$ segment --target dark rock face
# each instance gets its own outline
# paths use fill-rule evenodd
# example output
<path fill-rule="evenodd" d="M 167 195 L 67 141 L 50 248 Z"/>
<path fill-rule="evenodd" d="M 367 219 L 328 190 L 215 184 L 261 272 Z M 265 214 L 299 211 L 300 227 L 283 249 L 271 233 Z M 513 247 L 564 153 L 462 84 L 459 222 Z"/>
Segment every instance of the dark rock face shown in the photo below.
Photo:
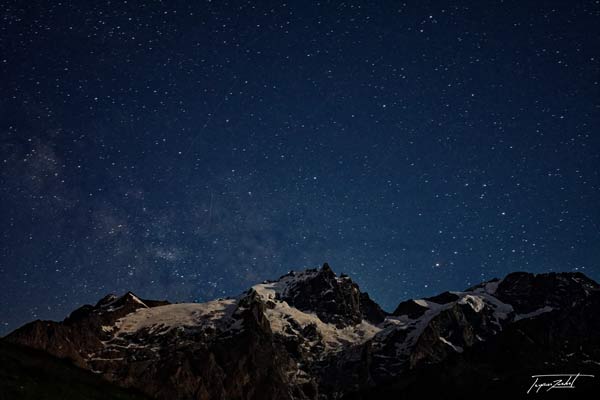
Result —
<path fill-rule="evenodd" d="M 426 298 L 424 299 L 438 304 L 446 304 L 455 301 L 459 299 L 459 296 L 453 293 L 449 292 L 444 292 L 440 294 L 432 297 Z"/>
<path fill-rule="evenodd" d="M 419 304 L 413 300 L 407 300 L 400 303 L 392 314 L 395 316 L 406 315 L 411 318 L 417 318 L 423 315 L 428 309 L 428 307 Z"/>
<path fill-rule="evenodd" d="M 588 296 L 580 302 L 576 308 L 567 308 L 544 313 L 534 318 L 523 319 L 505 326 L 504 330 L 484 341 L 474 343 L 472 347 L 466 347 L 464 353 L 451 355 L 438 362 L 407 370 L 377 386 L 365 387 L 361 390 L 346 394 L 345 399 L 357 399 L 439 398 L 452 399 L 477 398 L 496 399 L 538 397 L 556 399 L 564 398 L 595 399 L 599 388 L 600 364 L 600 291 L 591 289 Z M 594 378 L 578 378 L 574 389 L 545 391 L 527 393 L 534 382 L 532 375 L 578 373 L 594 375 Z M 557 278 L 571 278 L 572 276 L 560 274 Z M 528 282 L 536 281 L 530 276 L 525 278 Z M 554 282 L 557 276 L 548 278 Z M 543 275 L 536 278 L 545 279 Z M 538 296 L 539 292 L 530 295 Z"/>
<path fill-rule="evenodd" d="M 360 310 L 362 318 L 363 319 L 376 324 L 382 322 L 388 314 L 375 302 L 369 297 L 368 293 L 364 292 L 360 292 Z"/>
<path fill-rule="evenodd" d="M 506 276 L 499 285 L 497 291 L 497 297 L 501 300 L 512 305 L 516 313 L 528 313 L 545 306 L 556 308 L 573 307 L 578 305 L 588 297 L 590 292 L 598 289 L 600 285 L 580 273 L 572 273 L 568 274 L 554 273 L 535 275 L 523 272 L 515 272 Z"/>
<path fill-rule="evenodd" d="M 341 327 L 359 323 L 364 319 L 377 324 L 385 319 L 386 313 L 374 302 L 370 298 L 367 293 L 361 293 L 358 286 L 347 277 L 337 277 L 326 262 L 313 278 L 298 283 L 281 298 L 294 307 L 302 311 L 314 311 L 322 321 L 335 324 Z"/>
<path fill-rule="evenodd" d="M 531 375 L 556 372 L 551 365 L 560 366 L 559 370 L 593 372 L 600 364 L 595 364 L 590 369 L 590 360 L 598 360 L 600 345 L 599 305 L 600 290 L 595 282 L 584 276 L 569 273 L 536 275 L 518 273 L 471 288 L 464 292 L 445 293 L 423 300 L 402 302 L 382 326 L 383 330 L 366 343 L 338 354 L 326 368 L 320 386 L 324 391 L 350 399 L 397 398 L 466 398 L 470 395 L 495 398 L 495 394 L 523 396 L 522 387 L 531 380 Z M 557 356 L 550 356 L 553 347 L 561 348 Z M 400 320 L 398 324 L 386 327 L 396 317 Z M 509 365 L 520 374 L 518 379 Z M 558 360 L 569 360 L 577 362 L 562 363 Z M 588 386 L 581 393 L 590 392 Z"/>
<path fill-rule="evenodd" d="M 337 277 L 327 264 L 320 269 L 288 274 L 275 281 L 263 282 L 234 299 L 221 299 L 201 304 L 172 304 L 140 299 L 131 293 L 119 297 L 108 295 L 96 304 L 80 307 L 62 322 L 35 321 L 13 332 L 5 340 L 38 349 L 73 362 L 123 387 L 136 388 L 155 399 L 264 399 L 315 400 L 349 398 L 404 398 L 431 395 L 447 398 L 465 398 L 467 394 L 490 396 L 490 392 L 522 396 L 522 387 L 533 374 L 559 370 L 587 373 L 600 369 L 600 285 L 581 274 L 567 273 L 538 274 L 513 273 L 503 279 L 486 282 L 461 292 L 446 292 L 430 298 L 401 302 L 392 314 L 387 314 L 346 276 Z"/>
<path fill-rule="evenodd" d="M 412 351 L 410 358 L 410 368 L 426 363 L 436 363 L 442 361 L 452 354 L 462 352 L 465 348 L 470 347 L 483 337 L 493 336 L 492 315 L 474 311 L 469 305 L 455 304 L 451 307 L 442 311 L 431 320 L 418 339 Z"/>

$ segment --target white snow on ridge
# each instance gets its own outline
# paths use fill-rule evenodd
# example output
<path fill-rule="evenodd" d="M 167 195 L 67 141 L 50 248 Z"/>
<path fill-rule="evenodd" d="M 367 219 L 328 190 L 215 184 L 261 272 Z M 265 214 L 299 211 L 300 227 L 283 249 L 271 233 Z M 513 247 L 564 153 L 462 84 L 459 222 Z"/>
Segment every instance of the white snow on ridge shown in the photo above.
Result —
<path fill-rule="evenodd" d="M 420 306 L 429 308 L 429 302 L 425 300 L 421 299 L 415 299 L 417 300 L 413 300 L 413 302 Z"/>
<path fill-rule="evenodd" d="M 291 335 L 285 331 L 293 326 L 287 321 L 291 318 L 302 328 L 314 323 L 316 330 L 320 333 L 327 350 L 341 350 L 340 345 L 351 343 L 358 344 L 368 340 L 382 329 L 364 320 L 359 324 L 342 328 L 338 328 L 333 324 L 323 322 L 318 316 L 312 313 L 307 313 L 290 306 L 284 301 L 277 301 L 275 308 L 266 310 L 266 315 L 270 322 L 272 330 L 276 333 L 283 335 Z"/>
<path fill-rule="evenodd" d="M 318 271 L 314 270 L 307 270 L 300 272 L 291 272 L 287 275 L 285 275 L 276 281 L 267 281 L 263 283 L 252 286 L 255 291 L 265 299 L 274 300 L 278 294 L 284 297 L 288 290 L 293 287 L 297 283 L 303 281 L 318 274 Z"/>
<path fill-rule="evenodd" d="M 499 282 L 490 282 L 472 291 L 452 293 L 458 296 L 457 300 L 442 304 L 423 299 L 413 300 L 417 305 L 428 308 L 421 316 L 415 319 L 410 318 L 406 315 L 396 316 L 388 316 L 381 324 L 375 325 L 365 321 L 355 325 L 341 328 L 321 320 L 315 313 L 301 311 L 282 300 L 295 285 L 318 274 L 319 270 L 309 270 L 301 272 L 292 272 L 275 281 L 268 281 L 251 287 L 264 300 L 271 300 L 275 305 L 266 307 L 265 313 L 273 332 L 285 336 L 293 336 L 294 332 L 313 324 L 322 339 L 325 353 L 341 351 L 349 344 L 360 344 L 374 338 L 374 346 L 385 342 L 386 335 L 399 330 L 406 330 L 406 336 L 402 343 L 397 344 L 397 355 L 408 354 L 430 322 L 434 318 L 441 312 L 448 309 L 456 304 L 467 305 L 478 313 L 488 309 L 493 315 L 492 321 L 501 329 L 501 320 L 507 319 L 513 311 L 512 305 L 503 303 L 494 296 Z M 216 300 L 204 303 L 184 303 L 139 309 L 118 320 L 114 326 L 102 326 L 104 332 L 112 332 L 115 338 L 147 329 L 153 334 L 163 334 L 174 328 L 198 328 L 211 327 L 221 331 L 240 328 L 241 321 L 231 318 L 241 300 L 247 292 L 236 298 Z M 517 316 L 515 320 L 532 317 L 551 310 L 547 307 L 536 312 Z M 458 352 L 462 352 L 462 348 L 451 343 L 440 336 L 440 340 Z M 310 338 L 303 345 L 311 347 L 316 344 Z M 134 299 L 145 305 L 142 301 L 130 294 Z"/>
<path fill-rule="evenodd" d="M 166 331 L 178 327 L 192 327 L 201 326 L 208 323 L 215 325 L 220 325 L 228 320 L 237 306 L 235 299 L 225 299 L 223 300 L 217 300 L 205 303 L 187 303 L 173 304 L 148 308 L 142 308 L 135 311 L 116 321 L 115 326 L 117 330 L 117 334 L 134 333 L 142 329 L 149 328 L 151 332 L 155 330 Z"/>
<path fill-rule="evenodd" d="M 456 303 L 469 305 L 476 312 L 480 312 L 486 308 L 491 309 L 493 313 L 493 322 L 501 329 L 501 320 L 507 319 L 513 311 L 513 307 L 502 302 L 488 292 L 486 288 L 479 288 L 473 292 L 451 292 L 460 297 L 455 301 L 444 304 L 440 304 L 426 300 L 412 300 L 416 303 L 429 309 L 422 315 L 416 319 L 412 319 L 406 315 L 396 316 L 398 317 L 388 316 L 382 324 L 380 324 L 381 332 L 375 336 L 375 343 L 381 342 L 384 343 L 386 336 L 397 330 L 409 330 L 403 343 L 397 343 L 396 348 L 396 354 L 400 357 L 407 354 L 417 341 L 432 319 L 436 317 L 439 313 L 450 308 Z M 444 338 L 440 337 L 441 341 L 450 346 L 457 352 L 462 352 L 462 347 L 454 345 Z"/>
<path fill-rule="evenodd" d="M 131 299 L 135 302 L 139 304 L 145 306 L 143 307 L 148 307 L 142 300 L 133 294 L 134 293 L 129 292 L 128 294 Z"/>

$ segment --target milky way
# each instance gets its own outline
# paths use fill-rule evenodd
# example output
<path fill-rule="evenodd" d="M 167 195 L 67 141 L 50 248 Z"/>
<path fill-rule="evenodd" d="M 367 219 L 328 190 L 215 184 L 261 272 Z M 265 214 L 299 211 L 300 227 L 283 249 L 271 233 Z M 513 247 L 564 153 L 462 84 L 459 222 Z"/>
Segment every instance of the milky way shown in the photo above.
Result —
<path fill-rule="evenodd" d="M 2 236 L 0 259 L 0 334 L 34 318 L 61 319 L 80 304 L 94 302 L 107 293 L 131 290 L 143 297 L 195 302 L 237 294 L 256 282 L 327 261 L 337 273 L 347 273 L 389 311 L 401 300 L 468 286 L 513 271 L 579 271 L 600 279 L 600 63 L 600 3 L 587 1 L 366 2 L 122 2 L 2 2 L 0 6 L 0 179 Z"/>

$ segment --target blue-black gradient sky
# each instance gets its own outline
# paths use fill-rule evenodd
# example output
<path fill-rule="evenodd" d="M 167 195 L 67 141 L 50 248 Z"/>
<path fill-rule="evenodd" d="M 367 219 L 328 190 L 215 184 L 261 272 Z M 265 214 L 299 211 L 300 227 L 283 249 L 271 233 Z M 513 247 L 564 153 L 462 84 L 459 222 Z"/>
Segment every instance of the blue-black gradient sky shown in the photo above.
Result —
<path fill-rule="evenodd" d="M 143 297 L 195 302 L 237 294 L 257 282 L 328 261 L 336 273 L 347 273 L 389 311 L 403 299 L 459 289 L 513 271 L 579 271 L 600 279 L 600 5 L 598 1 L 305 1 L 276 2 L 196 1 L 130 1 L 51 2 L 33 1 L 0 1 L 0 187 L 1 191 L 0 328 L 2 335 L 31 319 L 61 319 L 82 303 L 93 303 L 108 292 L 133 291 Z"/>

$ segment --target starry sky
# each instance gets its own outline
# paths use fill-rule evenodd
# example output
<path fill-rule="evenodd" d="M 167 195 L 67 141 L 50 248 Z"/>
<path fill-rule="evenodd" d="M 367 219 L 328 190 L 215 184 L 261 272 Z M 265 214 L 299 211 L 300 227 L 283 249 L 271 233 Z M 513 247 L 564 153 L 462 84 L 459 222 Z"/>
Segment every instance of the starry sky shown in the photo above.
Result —
<path fill-rule="evenodd" d="M 347 273 L 388 311 L 401 300 L 459 289 L 514 271 L 579 271 L 600 280 L 600 3 L 596 1 L 292 1 L 288 2 L 186 1 L 49 1 L 0 1 L 0 335 L 32 319 L 61 319 L 80 304 L 93 303 L 109 292 L 133 291 L 144 298 L 166 298 L 172 301 L 200 301 L 237 294 L 259 281 L 328 262 L 337 273 Z"/>

